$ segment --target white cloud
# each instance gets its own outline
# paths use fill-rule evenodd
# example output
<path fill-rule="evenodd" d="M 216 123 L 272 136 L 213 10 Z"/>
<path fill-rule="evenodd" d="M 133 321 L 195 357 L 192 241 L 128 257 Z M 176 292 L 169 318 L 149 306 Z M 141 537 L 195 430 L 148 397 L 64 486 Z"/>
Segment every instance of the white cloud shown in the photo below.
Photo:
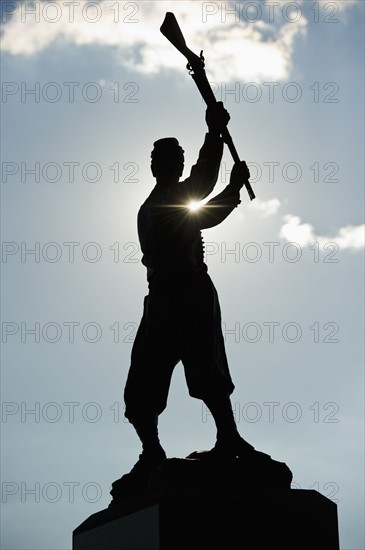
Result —
<path fill-rule="evenodd" d="M 70 7 L 61 0 L 56 0 L 46 12 L 42 2 L 34 2 L 39 11 L 39 21 L 35 21 L 35 16 L 24 12 L 24 6 L 31 6 L 30 2 L 19 2 L 19 10 L 3 25 L 2 50 L 14 55 L 35 55 L 56 43 L 78 45 L 97 44 L 115 47 L 119 53 L 118 58 L 123 65 L 145 73 L 155 73 L 167 68 L 185 71 L 185 63 L 182 57 L 159 31 L 166 11 L 173 11 L 178 19 L 189 47 L 198 54 L 202 48 L 206 56 L 208 78 L 213 81 L 255 81 L 287 79 L 290 73 L 295 40 L 306 31 L 307 21 L 304 14 L 297 23 L 288 23 L 283 20 L 278 24 L 270 25 L 261 19 L 254 24 L 243 20 L 236 22 L 229 15 L 223 23 L 221 14 L 202 22 L 202 4 L 193 0 L 178 2 L 167 1 L 159 2 L 123 2 L 101 1 L 98 8 L 100 19 L 94 23 L 86 21 L 97 17 L 96 8 L 82 12 L 87 3 L 81 2 L 79 6 L 74 6 L 74 21 L 70 22 Z M 119 10 L 116 15 L 116 4 Z M 137 11 L 133 12 L 133 5 Z"/>
<path fill-rule="evenodd" d="M 337 235 L 333 236 L 322 236 L 315 234 L 313 226 L 307 223 L 301 223 L 301 219 L 298 217 L 290 214 L 284 217 L 285 222 L 280 231 L 280 237 L 283 238 L 289 242 L 295 242 L 301 246 L 306 246 L 317 242 L 321 245 L 331 242 L 336 242 L 341 249 L 348 249 L 359 250 L 364 248 L 365 225 L 351 226 L 346 226 L 339 229 Z"/>
<path fill-rule="evenodd" d="M 247 207 L 249 209 L 254 210 L 260 213 L 262 217 L 267 217 L 272 216 L 276 214 L 281 205 L 280 201 L 276 198 L 270 199 L 266 201 L 262 201 L 256 197 L 254 201 L 250 202 Z"/>

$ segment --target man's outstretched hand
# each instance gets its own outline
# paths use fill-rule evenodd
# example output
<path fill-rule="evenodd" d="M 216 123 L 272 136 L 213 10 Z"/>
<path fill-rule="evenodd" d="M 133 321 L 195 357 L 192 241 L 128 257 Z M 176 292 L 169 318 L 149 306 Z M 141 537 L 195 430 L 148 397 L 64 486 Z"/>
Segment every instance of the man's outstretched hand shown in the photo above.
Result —
<path fill-rule="evenodd" d="M 238 190 L 240 190 L 248 181 L 250 177 L 250 173 L 245 161 L 239 161 L 241 162 L 235 163 L 232 169 L 230 179 L 230 185 Z"/>
<path fill-rule="evenodd" d="M 218 102 L 213 105 L 208 107 L 206 111 L 206 122 L 208 126 L 209 132 L 215 134 L 220 135 L 227 125 L 230 119 L 230 116 L 228 112 L 224 107 L 222 102 Z"/>

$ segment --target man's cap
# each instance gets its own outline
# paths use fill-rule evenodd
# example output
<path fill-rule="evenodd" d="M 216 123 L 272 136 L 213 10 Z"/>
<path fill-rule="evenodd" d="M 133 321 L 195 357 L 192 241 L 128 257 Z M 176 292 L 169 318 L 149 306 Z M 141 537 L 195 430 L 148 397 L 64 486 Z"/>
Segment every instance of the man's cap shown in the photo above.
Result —
<path fill-rule="evenodd" d="M 151 153 L 152 159 L 161 155 L 168 157 L 170 154 L 179 153 L 183 159 L 184 151 L 180 145 L 177 139 L 173 137 L 168 137 L 164 138 L 158 140 L 154 142 L 154 148 Z"/>

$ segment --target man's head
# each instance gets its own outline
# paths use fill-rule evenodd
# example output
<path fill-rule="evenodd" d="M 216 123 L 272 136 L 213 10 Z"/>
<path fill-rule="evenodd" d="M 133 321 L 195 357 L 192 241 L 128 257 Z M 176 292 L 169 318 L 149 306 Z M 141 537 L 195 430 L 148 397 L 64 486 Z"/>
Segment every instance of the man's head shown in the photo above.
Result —
<path fill-rule="evenodd" d="M 154 144 L 154 148 L 151 153 L 151 170 L 154 176 L 154 177 L 167 180 L 168 179 L 174 180 L 179 179 L 182 174 L 184 165 L 184 151 L 176 138 L 168 137 L 169 138 L 158 139 Z"/>

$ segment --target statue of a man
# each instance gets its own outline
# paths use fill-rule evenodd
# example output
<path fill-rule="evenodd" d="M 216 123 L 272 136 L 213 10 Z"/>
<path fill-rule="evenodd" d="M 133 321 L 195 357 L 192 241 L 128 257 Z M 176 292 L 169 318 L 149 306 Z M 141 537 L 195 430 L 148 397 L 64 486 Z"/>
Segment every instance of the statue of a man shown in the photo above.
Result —
<path fill-rule="evenodd" d="M 220 102 L 206 111 L 208 129 L 198 160 L 187 179 L 180 181 L 184 164 L 184 152 L 175 137 L 156 140 L 152 154 L 151 170 L 157 184 L 138 212 L 138 233 L 149 285 L 149 294 L 145 297 L 143 315 L 132 350 L 131 363 L 124 394 L 126 407 L 125 416 L 133 425 L 142 443 L 143 451 L 131 473 L 136 474 L 149 471 L 167 458 L 158 438 L 158 416 L 165 410 L 172 372 L 179 361 L 183 363 L 189 394 L 204 401 L 213 416 L 217 429 L 217 440 L 211 452 L 212 456 L 236 457 L 254 450 L 238 433 L 229 396 L 234 388 L 229 372 L 221 326 L 221 316 L 217 292 L 207 272 L 201 230 L 220 224 L 240 202 L 239 189 L 248 181 L 250 174 L 244 161 L 233 166 L 229 184 L 221 193 L 199 208 L 191 208 L 191 202 L 204 200 L 213 190 L 217 179 L 223 152 L 221 133 L 231 117 Z"/>

